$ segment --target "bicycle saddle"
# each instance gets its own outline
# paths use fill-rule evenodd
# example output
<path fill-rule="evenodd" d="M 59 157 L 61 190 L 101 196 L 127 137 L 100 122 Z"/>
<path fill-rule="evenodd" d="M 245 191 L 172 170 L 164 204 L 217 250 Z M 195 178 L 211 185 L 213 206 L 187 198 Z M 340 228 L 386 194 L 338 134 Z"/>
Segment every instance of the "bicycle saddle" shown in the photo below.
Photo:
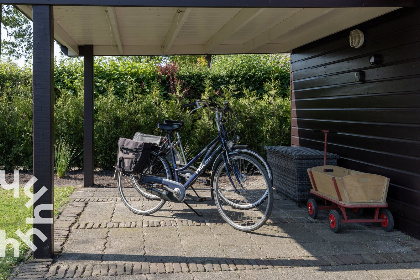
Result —
<path fill-rule="evenodd" d="M 166 119 L 164 120 L 164 124 L 178 124 L 180 128 L 181 127 L 184 125 L 184 122 L 176 120 L 172 120 Z"/>
<path fill-rule="evenodd" d="M 175 123 L 173 124 L 171 124 L 159 123 L 158 126 L 159 129 L 166 131 L 171 131 L 178 130 L 180 127 L 180 125 Z"/>

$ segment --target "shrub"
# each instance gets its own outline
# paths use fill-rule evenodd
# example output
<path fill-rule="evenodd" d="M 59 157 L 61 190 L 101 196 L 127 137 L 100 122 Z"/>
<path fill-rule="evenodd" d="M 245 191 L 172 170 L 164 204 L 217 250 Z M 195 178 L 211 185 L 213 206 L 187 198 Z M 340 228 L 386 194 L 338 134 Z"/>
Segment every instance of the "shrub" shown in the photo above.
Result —
<path fill-rule="evenodd" d="M 145 96 L 129 102 L 122 100 L 111 95 L 99 97 L 96 103 L 95 134 L 95 166 L 107 169 L 112 168 L 116 162 L 117 141 L 119 137 L 132 138 L 135 132 L 139 131 L 144 133 L 162 135 L 157 129 L 157 124 L 167 118 L 181 120 L 185 123 L 181 133 L 186 152 L 189 157 L 199 152 L 218 133 L 214 124 L 214 114 L 206 109 L 199 110 L 191 116 L 181 106 L 176 100 L 165 100 L 155 104 L 150 96 Z M 241 137 L 241 143 L 246 144 L 264 154 L 264 145 L 290 145 L 290 100 L 278 97 L 270 96 L 265 99 L 259 99 L 255 97 L 248 99 L 241 99 L 222 97 L 218 100 L 229 101 L 239 121 L 234 133 Z"/>
<path fill-rule="evenodd" d="M 32 113 L 33 107 L 32 96 L 28 94 L 23 93 L 21 94 L 14 94 L 9 96 L 5 95 L 0 96 L 0 150 L 0 167 L 10 171 L 17 167 L 21 167 L 25 169 L 32 169 L 32 156 L 33 152 L 32 143 Z"/>
<path fill-rule="evenodd" d="M 83 150 L 84 140 L 83 136 L 84 118 L 84 102 L 82 93 L 75 95 L 70 91 L 62 90 L 60 94 L 60 98 L 56 99 L 54 107 L 54 139 L 61 139 L 67 143 L 71 143 L 73 149 L 77 152 L 70 166 L 71 167 L 79 167 L 83 166 Z"/>
<path fill-rule="evenodd" d="M 31 69 L 25 66 L 21 68 L 13 62 L 0 62 L 0 95 L 4 95 L 11 96 L 15 94 L 30 94 L 32 89 L 32 76 Z"/>
<path fill-rule="evenodd" d="M 57 173 L 57 177 L 60 178 L 64 177 L 70 165 L 71 160 L 72 160 L 75 153 L 74 149 L 72 149 L 71 145 L 64 140 L 63 139 L 59 139 L 56 144 L 54 149 L 55 167 Z"/>
<path fill-rule="evenodd" d="M 182 120 L 185 124 L 181 134 L 187 155 L 190 156 L 199 152 L 216 133 L 213 114 L 207 110 L 200 110 L 190 116 L 180 105 L 201 98 L 209 99 L 222 103 L 228 100 L 237 115 L 239 121 L 234 133 L 241 137 L 241 143 L 246 144 L 264 154 L 265 145 L 290 145 L 290 113 L 288 56 L 278 55 L 237 55 L 235 56 L 214 56 L 212 68 L 208 68 L 203 58 L 199 56 L 192 56 L 187 59 L 176 57 L 159 68 L 157 63 L 163 61 L 156 59 L 95 58 L 94 142 L 95 168 L 112 169 L 116 162 L 117 141 L 119 137 L 132 138 L 135 132 L 139 131 L 150 134 L 161 134 L 156 125 L 166 118 Z M 0 168 L 13 169 L 17 167 L 32 169 L 32 78 L 29 69 L 20 69 L 14 64 L 0 63 L 0 157 Z M 83 61 L 79 59 L 68 59 L 56 63 L 55 72 L 54 137 L 71 144 L 78 153 L 72 162 L 72 167 L 83 167 L 83 99 Z"/>
<path fill-rule="evenodd" d="M 127 60 L 122 60 L 124 61 L 108 58 L 102 58 L 98 57 L 95 58 L 94 71 L 94 82 L 95 96 L 111 94 L 126 98 L 132 98 L 136 95 L 141 94 L 148 94 L 151 86 L 157 79 L 156 66 L 153 61 L 147 62 L 142 62 Z"/>

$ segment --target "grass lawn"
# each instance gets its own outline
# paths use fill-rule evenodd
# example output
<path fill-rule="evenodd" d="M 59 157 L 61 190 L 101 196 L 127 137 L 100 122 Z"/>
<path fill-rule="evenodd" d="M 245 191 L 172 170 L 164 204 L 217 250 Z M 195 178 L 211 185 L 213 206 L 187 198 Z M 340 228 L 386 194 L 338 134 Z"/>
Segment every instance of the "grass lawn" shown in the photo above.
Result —
<path fill-rule="evenodd" d="M 19 257 L 14 259 L 13 254 L 13 248 L 8 248 L 5 258 L 0 258 L 0 280 L 8 279 L 14 266 L 23 260 L 25 255 L 29 248 L 20 239 L 15 233 L 19 228 L 24 234 L 33 227 L 31 224 L 26 224 L 26 218 L 32 218 L 32 207 L 28 209 L 25 205 L 29 199 L 24 193 L 23 188 L 21 188 L 19 198 L 13 198 L 13 190 L 6 190 L 0 187 L 0 230 L 6 230 L 6 238 L 14 238 L 20 242 Z M 68 202 L 68 196 L 76 189 L 73 187 L 62 187 L 54 189 L 54 216 L 58 215 L 61 207 Z"/>

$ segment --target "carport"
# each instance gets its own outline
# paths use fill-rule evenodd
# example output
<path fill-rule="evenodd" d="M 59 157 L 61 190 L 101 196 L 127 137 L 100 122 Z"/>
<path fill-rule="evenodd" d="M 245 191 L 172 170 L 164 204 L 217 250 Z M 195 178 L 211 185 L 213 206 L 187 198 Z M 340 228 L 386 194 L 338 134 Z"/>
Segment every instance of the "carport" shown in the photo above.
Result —
<path fill-rule="evenodd" d="M 93 166 L 93 105 L 93 68 L 94 56 L 117 55 L 164 55 L 189 54 L 279 53 L 287 53 L 299 47 L 403 7 L 419 6 L 417 1 L 344 0 L 340 1 L 281 0 L 205 1 L 184 0 L 182 1 L 162 0 L 7 0 L 1 4 L 13 4 L 33 20 L 34 42 L 33 60 L 34 144 L 34 159 L 33 163 L 34 175 L 38 180 L 34 186 L 34 194 L 44 186 L 48 189 L 35 204 L 34 209 L 44 204 L 52 204 L 54 195 L 53 115 L 53 40 L 57 40 L 66 50 L 69 56 L 84 56 L 84 140 L 84 186 L 88 187 L 94 185 Z M 38 248 L 34 253 L 34 258 L 51 258 L 53 253 L 54 224 L 34 224 L 34 228 L 41 230 L 48 238 L 44 242 L 34 235 L 34 243 Z M 40 211 L 40 216 L 44 218 L 53 218 L 53 209 Z"/>

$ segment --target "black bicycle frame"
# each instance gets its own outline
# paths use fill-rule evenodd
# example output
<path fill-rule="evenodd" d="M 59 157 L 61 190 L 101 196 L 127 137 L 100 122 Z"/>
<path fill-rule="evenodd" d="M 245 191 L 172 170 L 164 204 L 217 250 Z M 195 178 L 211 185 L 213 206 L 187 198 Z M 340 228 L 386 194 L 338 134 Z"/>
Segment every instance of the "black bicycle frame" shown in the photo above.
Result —
<path fill-rule="evenodd" d="M 176 163 L 175 156 L 173 150 L 171 136 L 168 132 L 168 139 L 171 149 L 172 163 L 174 171 L 175 181 L 179 182 L 178 172 L 183 171 L 190 167 L 193 164 L 201 157 L 205 154 L 201 164 L 184 185 L 185 190 L 192 185 L 198 178 L 207 168 L 214 158 L 219 154 L 221 150 L 227 151 L 226 142 L 227 136 L 225 131 L 223 125 L 220 125 L 220 130 L 217 137 L 215 138 L 202 150 L 190 161 L 184 166 L 178 169 Z M 226 163 L 226 155 L 223 157 Z"/>
<path fill-rule="evenodd" d="M 200 165 L 197 170 L 193 173 L 189 179 L 184 185 L 186 189 L 192 185 L 197 179 L 207 168 L 212 158 L 219 154 L 219 153 L 222 148 L 220 136 L 218 136 L 211 141 L 205 148 L 190 161 L 186 165 L 181 168 L 177 168 L 175 160 L 174 154 L 172 154 L 172 162 L 175 175 L 175 181 L 179 181 L 178 172 L 183 171 L 189 168 L 193 164 L 201 157 L 205 154 L 201 164 Z"/>
<path fill-rule="evenodd" d="M 165 185 L 177 193 L 172 200 L 176 202 L 182 202 L 185 196 L 185 190 L 189 188 L 207 168 L 211 162 L 211 160 L 217 157 L 221 152 L 226 168 L 229 161 L 229 151 L 227 143 L 227 134 L 222 123 L 218 123 L 218 136 L 211 141 L 204 149 L 182 168 L 177 169 L 173 145 L 171 138 L 171 132 L 168 131 L 167 137 L 171 152 L 172 162 L 172 168 L 173 166 L 175 180 L 174 181 L 159 177 L 153 176 L 145 176 L 141 179 L 146 183 L 156 183 Z M 199 167 L 191 176 L 186 183 L 182 185 L 179 181 L 178 172 L 183 171 L 190 167 L 194 163 L 205 154 L 205 155 Z M 235 176 L 239 181 L 239 175 L 235 167 L 234 170 Z M 233 183 L 228 171 L 228 176 L 234 187 L 236 189 L 235 185 Z M 164 147 L 162 146 L 157 155 L 159 155 Z"/>

